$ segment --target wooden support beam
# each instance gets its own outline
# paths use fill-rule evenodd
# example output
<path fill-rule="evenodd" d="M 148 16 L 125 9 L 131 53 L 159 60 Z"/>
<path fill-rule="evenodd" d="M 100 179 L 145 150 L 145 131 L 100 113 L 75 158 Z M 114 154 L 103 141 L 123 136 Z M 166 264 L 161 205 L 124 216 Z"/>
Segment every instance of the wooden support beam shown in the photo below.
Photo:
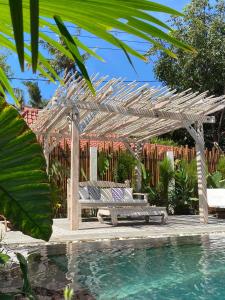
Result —
<path fill-rule="evenodd" d="M 83 102 L 79 100 L 76 104 L 77 109 L 82 109 L 86 110 L 103 112 L 119 114 L 129 116 L 134 116 L 138 117 L 166 119 L 177 120 L 189 120 L 193 122 L 199 120 L 204 123 L 214 123 L 215 121 L 215 117 L 211 116 L 206 116 L 202 114 L 191 114 L 179 112 L 169 111 L 162 110 L 153 108 L 151 109 L 146 109 L 140 108 L 142 109 L 127 108 L 117 105 L 112 105 L 103 103 L 99 104 L 94 102 L 87 101 Z"/>
<path fill-rule="evenodd" d="M 44 148 L 43 150 L 46 162 L 46 171 L 48 175 L 49 172 L 49 153 L 50 155 L 49 146 L 49 137 L 50 136 L 46 135 L 44 137 Z"/>
<path fill-rule="evenodd" d="M 71 230 L 75 230 L 79 229 L 80 216 L 81 214 L 79 202 L 79 131 L 77 125 L 77 115 L 73 114 L 71 120 L 71 159 L 70 192 L 70 211 L 71 209 L 70 216 L 70 228 Z"/>
<path fill-rule="evenodd" d="M 98 177 L 97 179 L 97 153 L 98 151 L 97 147 L 90 147 L 89 154 L 90 152 L 90 170 L 89 177 L 91 181 L 97 181 Z"/>
<path fill-rule="evenodd" d="M 206 180 L 207 172 L 207 167 L 205 158 L 204 139 L 203 130 L 203 126 L 202 124 L 198 122 L 196 126 L 197 126 L 197 131 L 198 139 L 196 142 L 196 158 L 197 166 L 198 186 L 199 206 L 200 221 L 206 224 L 208 223 L 208 213 L 207 192 L 207 178 Z"/>
<path fill-rule="evenodd" d="M 195 141 L 196 145 L 196 155 L 197 169 L 198 185 L 199 207 L 200 221 L 203 223 L 207 224 L 208 222 L 208 213 L 207 192 L 207 182 L 206 178 L 207 174 L 207 168 L 205 158 L 205 148 L 204 139 L 203 124 L 200 122 L 196 122 L 196 128 L 193 127 L 190 123 L 184 122 L 184 125 L 188 131 Z"/>

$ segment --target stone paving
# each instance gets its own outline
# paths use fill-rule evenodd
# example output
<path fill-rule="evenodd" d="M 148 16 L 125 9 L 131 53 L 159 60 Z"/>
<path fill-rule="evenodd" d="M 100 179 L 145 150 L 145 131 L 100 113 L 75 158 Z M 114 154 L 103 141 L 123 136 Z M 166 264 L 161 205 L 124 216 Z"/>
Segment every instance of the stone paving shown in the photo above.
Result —
<path fill-rule="evenodd" d="M 50 242 L 58 243 L 60 242 L 83 241 L 91 241 L 113 239 L 126 239 L 149 238 L 184 236 L 208 234 L 225 234 L 225 220 L 212 217 L 209 218 L 209 225 L 201 224 L 199 220 L 199 216 L 169 216 L 169 223 L 165 225 L 160 224 L 155 220 L 149 224 L 147 224 L 141 221 L 121 221 L 117 227 L 113 227 L 110 223 L 106 224 L 101 224 L 98 222 L 81 222 L 79 230 L 73 231 L 69 231 L 69 223 L 67 219 L 54 219 L 53 232 Z M 31 237 L 24 235 L 20 232 L 16 231 L 9 231 L 4 234 L 4 237 L 1 243 L 6 244 L 35 244 L 44 243 L 43 241 L 31 238 Z"/>

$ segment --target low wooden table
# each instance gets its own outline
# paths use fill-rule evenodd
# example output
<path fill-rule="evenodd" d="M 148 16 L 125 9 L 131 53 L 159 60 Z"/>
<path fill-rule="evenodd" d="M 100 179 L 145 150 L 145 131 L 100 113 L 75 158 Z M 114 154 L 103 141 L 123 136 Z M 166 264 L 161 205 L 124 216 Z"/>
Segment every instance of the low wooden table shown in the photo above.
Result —
<path fill-rule="evenodd" d="M 114 207 L 102 208 L 98 210 L 97 217 L 99 221 L 99 222 L 104 223 L 104 221 L 103 217 L 105 216 L 109 216 L 111 217 L 111 221 L 114 226 L 118 225 L 118 217 L 131 217 L 135 218 L 140 217 L 144 217 L 147 223 L 148 222 L 149 222 L 151 216 L 160 216 L 161 218 L 161 224 L 166 224 L 168 220 L 168 216 L 167 212 L 166 207 L 165 207 L 144 206 L 144 207 L 121 207 L 116 208 Z"/>

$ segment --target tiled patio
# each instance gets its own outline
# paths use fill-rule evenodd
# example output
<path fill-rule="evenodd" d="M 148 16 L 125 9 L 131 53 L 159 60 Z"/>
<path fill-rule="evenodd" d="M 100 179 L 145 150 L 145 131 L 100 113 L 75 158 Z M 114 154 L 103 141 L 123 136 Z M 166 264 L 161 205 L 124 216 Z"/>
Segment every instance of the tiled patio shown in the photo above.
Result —
<path fill-rule="evenodd" d="M 212 217 L 209 218 L 209 224 L 205 225 L 200 223 L 198 216 L 170 216 L 168 225 L 161 225 L 156 221 L 149 224 L 146 224 L 141 221 L 137 222 L 129 221 L 121 221 L 117 227 L 114 227 L 108 223 L 109 224 L 101 224 L 97 222 L 84 222 L 80 225 L 80 229 L 76 231 L 69 231 L 69 223 L 67 219 L 54 219 L 53 232 L 50 242 L 88 241 L 114 239 L 120 239 L 151 238 L 166 237 L 195 235 L 208 234 L 225 234 L 225 220 Z M 43 243 L 43 241 L 34 239 L 24 235 L 20 232 L 14 231 L 10 231 L 5 234 L 2 243 L 9 244 L 24 244 Z"/>

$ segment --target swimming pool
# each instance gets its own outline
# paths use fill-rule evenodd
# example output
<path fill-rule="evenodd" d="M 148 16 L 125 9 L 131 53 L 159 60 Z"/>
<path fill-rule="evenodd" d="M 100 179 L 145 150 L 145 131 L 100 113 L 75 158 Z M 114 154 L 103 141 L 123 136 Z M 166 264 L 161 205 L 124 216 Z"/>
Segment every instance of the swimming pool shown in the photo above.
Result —
<path fill-rule="evenodd" d="M 122 299 L 136 300 L 141 299 L 161 300 L 166 299 L 182 300 L 209 299 L 225 299 L 225 236 L 202 236 L 146 240 L 110 241 L 90 243 L 70 243 L 66 245 L 53 245 L 40 248 L 42 256 L 32 255 L 29 260 L 30 272 L 33 286 L 42 286 L 49 290 L 61 290 L 67 283 L 76 290 L 86 293 L 88 299 L 97 299 L 101 300 Z M 0 281 L 0 291 L 3 287 L 4 282 Z"/>

